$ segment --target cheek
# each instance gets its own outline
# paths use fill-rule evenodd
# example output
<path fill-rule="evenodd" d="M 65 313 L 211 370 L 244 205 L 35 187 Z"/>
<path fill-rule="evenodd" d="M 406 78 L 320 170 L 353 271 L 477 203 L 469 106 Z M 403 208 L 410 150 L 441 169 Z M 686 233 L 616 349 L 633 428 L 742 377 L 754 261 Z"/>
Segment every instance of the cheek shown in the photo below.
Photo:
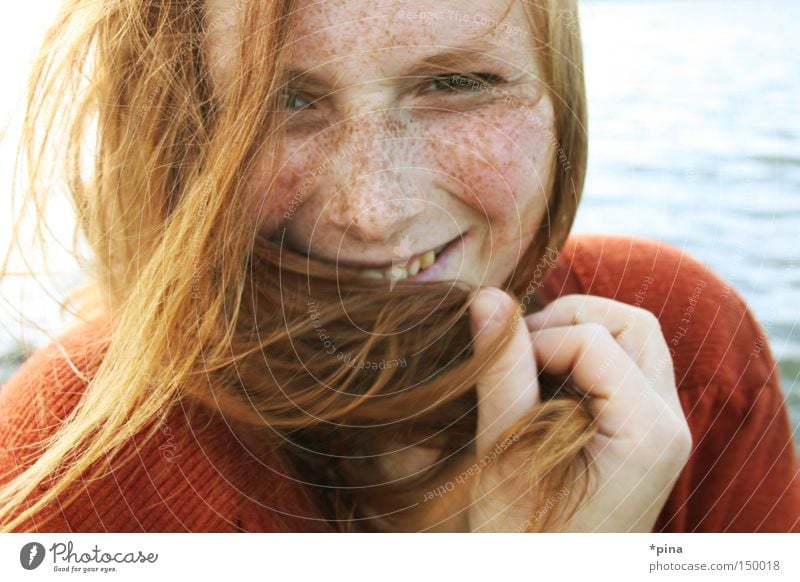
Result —
<path fill-rule="evenodd" d="M 270 180 L 271 158 L 262 158 L 257 171 L 252 174 L 249 180 L 249 193 L 253 206 L 260 214 L 261 231 L 268 236 L 277 232 L 281 226 L 294 219 L 298 210 L 309 195 L 315 183 L 319 178 L 319 173 L 313 170 L 319 165 L 317 157 L 313 152 L 320 150 L 309 147 L 303 148 L 289 140 L 284 144 L 286 153 L 281 155 L 274 178 Z"/>
<path fill-rule="evenodd" d="M 507 220 L 518 220 L 527 216 L 531 206 L 544 206 L 553 150 L 550 128 L 552 117 L 545 108 L 513 110 L 507 105 L 489 107 L 475 115 L 447 115 L 429 121 L 429 133 L 434 135 L 432 156 L 438 169 L 450 178 L 452 191 L 465 203 L 492 222 Z"/>

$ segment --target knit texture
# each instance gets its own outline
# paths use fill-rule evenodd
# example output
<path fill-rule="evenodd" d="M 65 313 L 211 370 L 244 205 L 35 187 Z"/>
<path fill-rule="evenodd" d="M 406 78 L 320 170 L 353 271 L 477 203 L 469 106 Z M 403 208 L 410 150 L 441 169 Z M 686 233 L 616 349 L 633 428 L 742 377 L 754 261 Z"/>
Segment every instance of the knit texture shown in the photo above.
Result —
<path fill-rule="evenodd" d="M 635 305 L 656 315 L 672 355 L 679 397 L 693 437 L 693 451 L 653 529 L 662 532 L 800 532 L 800 470 L 776 365 L 764 331 L 741 296 L 710 268 L 670 244 L 632 236 L 582 234 L 571 236 L 559 254 L 556 267 L 538 291 L 550 299 L 570 294 L 596 295 Z M 318 531 L 323 524 L 303 486 L 285 477 L 280 464 L 249 449 L 219 414 L 175 406 L 155 438 L 143 443 L 140 435 L 131 435 L 121 457 L 134 456 L 94 481 L 81 481 L 41 517 L 17 529 L 48 532 L 133 532 Z M 30 357 L 0 390 L 0 485 L 21 471 L 40 455 L 42 438 L 54 433 L 77 403 L 108 347 L 109 320 L 101 318 L 72 330 Z M 70 494 L 78 497 L 67 505 Z"/>

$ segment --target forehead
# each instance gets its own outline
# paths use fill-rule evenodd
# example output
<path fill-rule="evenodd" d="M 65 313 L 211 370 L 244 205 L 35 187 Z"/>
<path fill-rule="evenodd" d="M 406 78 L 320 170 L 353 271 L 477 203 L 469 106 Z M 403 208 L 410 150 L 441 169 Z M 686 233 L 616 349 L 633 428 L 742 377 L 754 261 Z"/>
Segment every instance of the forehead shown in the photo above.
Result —
<path fill-rule="evenodd" d="M 519 2 L 512 0 L 425 0 L 412 2 L 396 0 L 334 0 L 318 3 L 307 0 L 301 0 L 294 15 L 296 33 L 293 52 L 299 61 L 306 57 L 321 58 L 343 56 L 374 56 L 386 64 L 436 52 L 430 49 L 461 46 L 476 39 L 483 39 L 501 53 L 525 55 L 531 46 L 525 13 Z"/>
<path fill-rule="evenodd" d="M 534 59 L 532 36 L 524 8 L 518 0 L 295 0 L 291 16 L 293 32 L 291 53 L 294 66 L 305 69 L 337 63 L 357 66 L 360 72 L 390 75 L 392 67 L 453 47 L 472 46 L 497 57 L 525 66 Z M 212 51 L 218 55 L 228 53 L 236 43 L 235 23 L 245 3 L 253 0 L 208 0 L 209 36 Z"/>
<path fill-rule="evenodd" d="M 293 22 L 297 29 L 297 40 L 302 43 L 305 37 L 312 37 L 318 42 L 323 41 L 340 47 L 369 45 L 378 43 L 386 45 L 406 45 L 416 42 L 444 42 L 465 40 L 482 34 L 499 38 L 512 36 L 512 27 L 525 25 L 524 11 L 520 3 L 514 0 L 390 0 L 327 0 L 320 2 L 309 0 L 297 0 L 294 5 Z"/>

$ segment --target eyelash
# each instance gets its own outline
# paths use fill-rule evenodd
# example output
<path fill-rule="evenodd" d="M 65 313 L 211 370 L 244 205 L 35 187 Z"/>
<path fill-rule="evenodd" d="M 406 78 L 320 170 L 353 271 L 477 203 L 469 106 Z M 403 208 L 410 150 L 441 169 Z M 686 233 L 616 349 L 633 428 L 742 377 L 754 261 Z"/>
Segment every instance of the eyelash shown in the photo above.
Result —
<path fill-rule="evenodd" d="M 485 90 L 490 86 L 494 86 L 502 84 L 505 80 L 501 77 L 491 73 L 482 72 L 480 73 L 451 73 L 429 78 L 429 83 L 426 87 L 432 85 L 436 86 L 435 91 L 443 91 L 454 94 L 465 93 L 470 93 L 481 90 Z M 296 98 L 303 99 L 299 95 L 295 93 L 288 92 L 283 94 L 284 104 L 286 108 L 291 109 L 286 102 Z M 310 102 L 308 105 L 296 109 L 300 112 L 310 106 Z"/>
<path fill-rule="evenodd" d="M 479 90 L 484 90 L 490 86 L 495 86 L 505 82 L 500 76 L 490 73 L 482 72 L 465 74 L 461 73 L 450 73 L 432 78 L 430 83 L 451 83 L 443 88 L 439 85 L 438 89 L 453 93 L 472 92 Z M 452 83 L 456 83 L 458 86 L 454 87 Z"/>

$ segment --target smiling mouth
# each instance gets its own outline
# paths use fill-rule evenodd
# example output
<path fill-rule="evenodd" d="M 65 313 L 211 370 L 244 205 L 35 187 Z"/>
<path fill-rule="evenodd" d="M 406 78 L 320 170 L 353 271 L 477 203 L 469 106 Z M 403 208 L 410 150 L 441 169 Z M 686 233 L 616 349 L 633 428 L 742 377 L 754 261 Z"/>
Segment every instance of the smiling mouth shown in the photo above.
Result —
<path fill-rule="evenodd" d="M 317 256 L 313 258 L 341 267 L 354 270 L 365 278 L 390 282 L 393 286 L 396 282 L 407 279 L 419 279 L 424 280 L 441 269 L 436 269 L 432 267 L 441 267 L 441 260 L 463 241 L 467 234 L 463 232 L 447 242 L 424 252 L 413 254 L 400 253 L 388 262 L 384 263 L 360 261 L 349 261 L 337 258 L 333 259 Z M 311 257 L 307 251 L 296 251 L 303 255 Z M 276 244 L 281 244 L 276 239 Z"/>
<path fill-rule="evenodd" d="M 379 280 L 396 281 L 402 280 L 416 275 L 424 271 L 435 264 L 437 258 L 449 245 L 452 241 L 434 248 L 425 252 L 412 255 L 393 258 L 391 264 L 381 268 L 363 268 L 359 269 L 362 275 L 367 278 Z"/>

